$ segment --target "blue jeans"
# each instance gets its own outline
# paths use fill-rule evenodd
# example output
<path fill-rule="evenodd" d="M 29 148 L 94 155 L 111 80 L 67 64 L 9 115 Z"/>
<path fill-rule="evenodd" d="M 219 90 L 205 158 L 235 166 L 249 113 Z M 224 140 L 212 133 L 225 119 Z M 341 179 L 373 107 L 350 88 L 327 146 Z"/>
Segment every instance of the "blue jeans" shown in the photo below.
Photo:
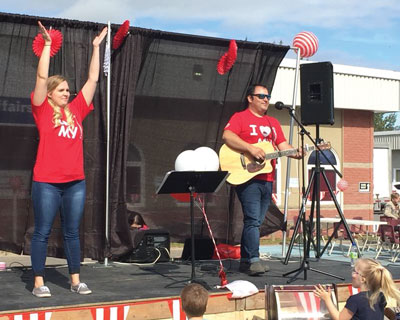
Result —
<path fill-rule="evenodd" d="M 248 182 L 236 187 L 236 192 L 241 203 L 243 212 L 243 221 L 244 225 L 241 240 L 241 261 L 252 263 L 260 260 L 259 257 L 260 229 L 271 201 L 272 193 L 272 182 L 260 180 L 251 180 Z"/>
<path fill-rule="evenodd" d="M 81 257 L 80 252 L 79 227 L 84 210 L 84 205 L 86 194 L 86 188 L 85 179 L 64 183 L 53 183 L 33 182 L 32 189 L 32 196 L 35 227 L 31 243 L 31 259 L 33 271 L 35 276 L 44 276 L 45 263 L 46 259 L 48 239 L 50 235 L 53 223 L 58 211 L 60 211 L 64 243 L 64 249 L 68 264 L 69 272 L 71 274 L 79 273 Z"/>

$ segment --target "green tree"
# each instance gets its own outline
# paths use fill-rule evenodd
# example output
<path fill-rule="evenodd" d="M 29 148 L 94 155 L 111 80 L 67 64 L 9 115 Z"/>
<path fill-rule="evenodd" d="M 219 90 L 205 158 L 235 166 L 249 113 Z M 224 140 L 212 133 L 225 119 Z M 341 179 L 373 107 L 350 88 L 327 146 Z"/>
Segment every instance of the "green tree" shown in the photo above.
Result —
<path fill-rule="evenodd" d="M 374 116 L 374 130 L 377 131 L 389 131 L 398 130 L 400 126 L 395 126 L 396 121 L 397 117 L 396 113 L 392 112 L 394 113 L 375 113 Z"/>

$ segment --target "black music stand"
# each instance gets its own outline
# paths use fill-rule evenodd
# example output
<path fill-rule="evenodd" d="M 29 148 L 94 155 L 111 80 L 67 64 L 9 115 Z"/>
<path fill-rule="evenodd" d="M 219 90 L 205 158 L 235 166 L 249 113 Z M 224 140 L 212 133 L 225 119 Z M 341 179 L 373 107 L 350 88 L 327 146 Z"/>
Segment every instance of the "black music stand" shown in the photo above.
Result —
<path fill-rule="evenodd" d="M 191 278 L 189 282 L 190 283 L 196 282 L 201 284 L 206 288 L 209 286 L 201 281 L 195 279 L 195 260 L 194 217 L 194 193 L 213 193 L 218 191 L 227 178 L 229 174 L 227 171 L 168 171 L 156 192 L 158 194 L 185 193 L 190 193 L 190 206 L 191 228 L 191 261 L 192 269 Z"/>

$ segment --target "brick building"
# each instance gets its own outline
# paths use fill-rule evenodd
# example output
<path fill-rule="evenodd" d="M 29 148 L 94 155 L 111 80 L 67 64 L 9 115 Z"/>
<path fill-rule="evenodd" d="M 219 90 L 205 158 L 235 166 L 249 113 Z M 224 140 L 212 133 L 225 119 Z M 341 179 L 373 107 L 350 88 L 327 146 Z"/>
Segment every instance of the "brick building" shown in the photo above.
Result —
<path fill-rule="evenodd" d="M 334 83 L 333 87 L 334 97 L 334 125 L 320 125 L 319 129 L 321 138 L 330 142 L 331 146 L 329 153 L 339 172 L 343 173 L 343 179 L 347 181 L 349 186 L 344 192 L 340 192 L 336 185 L 340 178 L 332 169 L 330 165 L 321 164 L 325 169 L 330 184 L 337 197 L 346 218 L 359 217 L 366 219 L 373 219 L 373 172 L 374 112 L 392 112 L 400 110 L 400 72 L 339 65 L 334 65 L 333 72 Z M 281 100 L 286 104 L 292 104 L 293 98 L 296 60 L 284 59 L 279 68 L 272 94 L 271 105 Z M 288 220 L 298 213 L 301 203 L 301 162 L 291 160 L 288 209 Z M 286 159 L 278 165 L 276 192 L 278 206 L 283 210 L 286 184 Z M 337 216 L 337 210 L 327 191 L 326 186 L 321 185 L 321 216 Z M 290 117 L 288 112 L 271 107 L 269 113 L 280 120 L 287 138 L 289 137 Z M 305 177 L 307 187 L 310 170 L 313 166 L 310 152 L 305 159 L 307 167 Z M 298 89 L 296 99 L 296 114 L 300 120 L 300 89 Z M 298 128 L 294 126 L 293 145 L 299 146 Z M 309 125 L 305 127 L 315 139 L 315 125 Z"/>

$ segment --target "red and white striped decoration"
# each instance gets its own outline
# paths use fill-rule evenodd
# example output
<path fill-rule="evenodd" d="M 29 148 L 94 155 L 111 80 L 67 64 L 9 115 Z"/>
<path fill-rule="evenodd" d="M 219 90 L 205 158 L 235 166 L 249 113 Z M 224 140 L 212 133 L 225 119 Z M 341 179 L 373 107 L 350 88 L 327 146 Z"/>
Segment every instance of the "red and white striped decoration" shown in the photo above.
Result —
<path fill-rule="evenodd" d="M 81 318 L 87 320 L 126 320 L 130 311 L 132 313 L 136 305 L 148 304 L 150 308 L 154 307 L 154 303 L 161 302 L 167 302 L 170 313 L 165 315 L 166 318 L 170 318 L 173 320 L 188 320 L 182 308 L 181 300 L 176 298 L 167 298 L 158 300 L 134 302 L 130 304 L 121 304 L 105 306 L 98 306 L 74 307 L 63 309 L 59 309 L 51 311 L 35 311 L 19 313 L 6 314 L 0 315 L 0 318 L 4 317 L 8 317 L 9 320 L 47 320 L 58 319 L 61 317 L 56 313 L 61 313 L 65 315 L 65 311 L 81 311 Z M 223 295 L 228 296 L 228 292 Z"/>
<path fill-rule="evenodd" d="M 361 292 L 360 288 L 355 288 L 351 285 L 348 285 L 348 288 L 350 295 L 354 295 L 359 293 Z"/>
<path fill-rule="evenodd" d="M 52 315 L 52 312 L 33 312 L 29 314 L 16 314 L 12 317 L 13 316 L 9 316 L 9 319 L 12 320 L 50 320 Z"/>
<path fill-rule="evenodd" d="M 317 52 L 318 48 L 318 38 L 311 32 L 306 31 L 298 33 L 294 38 L 293 41 L 293 46 L 300 49 L 300 56 L 303 58 L 312 56 Z"/>
<path fill-rule="evenodd" d="M 316 320 L 320 319 L 321 314 L 320 311 L 320 299 L 316 297 L 314 293 L 312 292 L 295 292 L 296 300 L 300 302 L 302 307 L 305 314 L 310 315 L 307 319 L 312 320 Z"/>
<path fill-rule="evenodd" d="M 220 267 L 218 274 L 221 280 L 221 286 L 224 286 L 228 284 L 228 280 L 226 278 L 226 273 L 225 273 L 221 258 L 219 251 L 219 250 L 215 241 L 212 230 L 207 217 L 205 209 L 205 202 L 204 195 L 203 193 L 203 197 L 199 196 L 197 198 L 198 204 L 203 214 L 205 220 L 212 240 L 214 245 L 215 251 L 216 254 L 219 261 Z"/>
<path fill-rule="evenodd" d="M 320 200 L 323 200 L 324 199 L 326 195 L 326 191 L 320 191 Z M 307 198 L 308 201 L 312 201 L 312 193 L 309 193 L 309 194 Z"/>

